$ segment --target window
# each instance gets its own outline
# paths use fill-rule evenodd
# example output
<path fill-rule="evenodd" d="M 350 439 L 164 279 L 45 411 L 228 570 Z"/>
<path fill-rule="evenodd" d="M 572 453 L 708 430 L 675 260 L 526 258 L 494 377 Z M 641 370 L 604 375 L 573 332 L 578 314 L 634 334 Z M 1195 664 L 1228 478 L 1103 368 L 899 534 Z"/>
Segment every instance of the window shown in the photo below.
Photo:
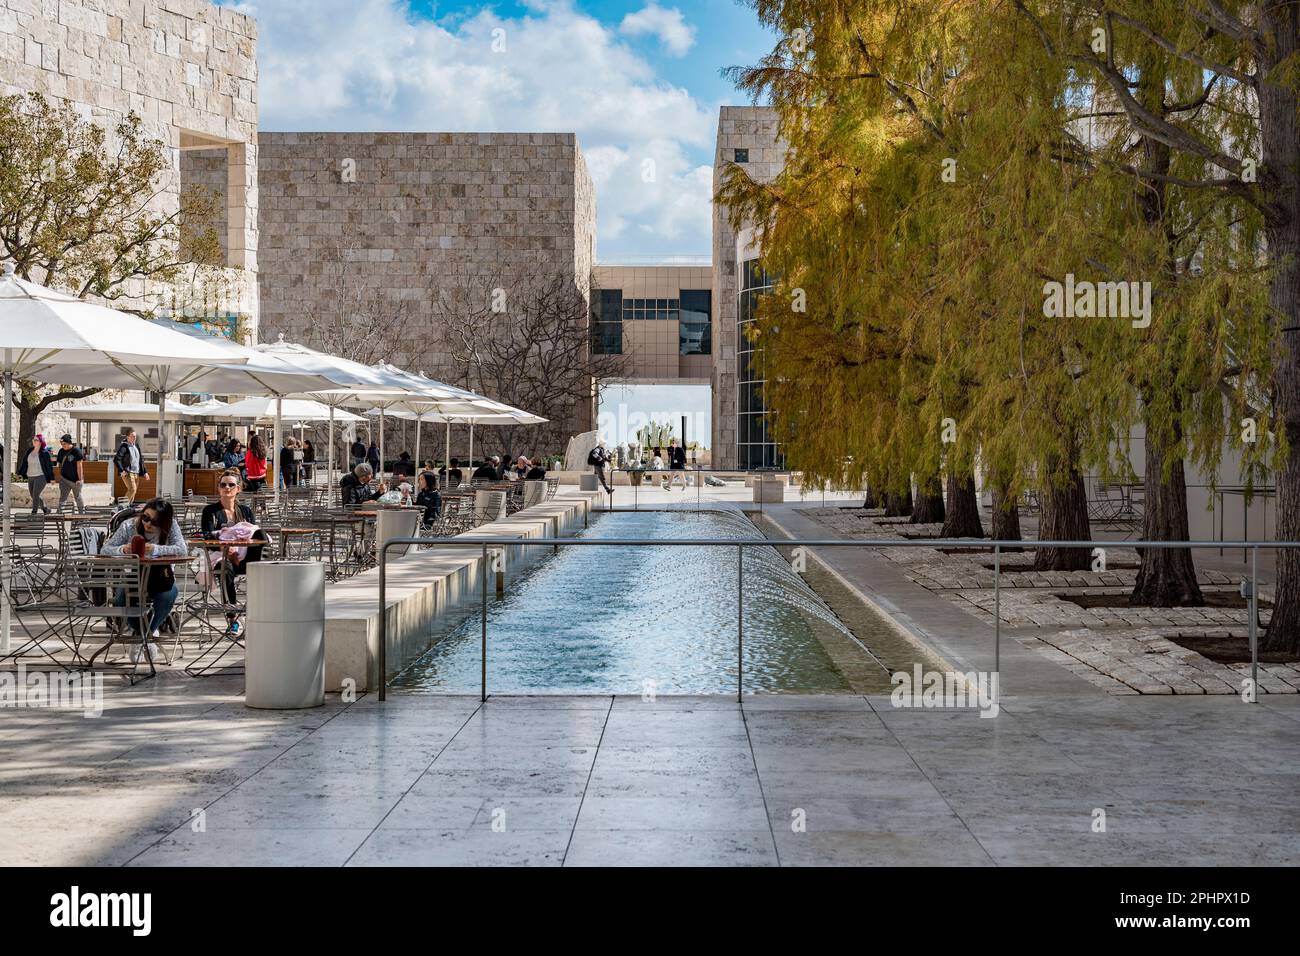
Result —
<path fill-rule="evenodd" d="M 748 148 L 738 148 L 734 150 L 734 163 L 748 163 L 749 159 Z"/>
<path fill-rule="evenodd" d="M 591 349 L 594 354 L 622 354 L 622 322 L 625 315 L 625 307 L 621 289 L 601 289 L 592 304 L 591 329 Z"/>
<path fill-rule="evenodd" d="M 745 333 L 754 318 L 760 296 L 770 291 L 773 280 L 756 258 L 741 263 L 741 282 L 738 299 L 737 377 L 738 381 L 737 434 L 737 458 L 739 466 L 744 468 L 783 467 L 783 459 L 779 446 L 769 438 L 764 397 L 765 371 L 762 346 L 756 347 Z"/>
<path fill-rule="evenodd" d="M 711 354 L 711 290 L 690 290 L 684 289 L 680 291 L 679 328 L 679 354 L 690 355 L 694 354 L 707 355 Z"/>

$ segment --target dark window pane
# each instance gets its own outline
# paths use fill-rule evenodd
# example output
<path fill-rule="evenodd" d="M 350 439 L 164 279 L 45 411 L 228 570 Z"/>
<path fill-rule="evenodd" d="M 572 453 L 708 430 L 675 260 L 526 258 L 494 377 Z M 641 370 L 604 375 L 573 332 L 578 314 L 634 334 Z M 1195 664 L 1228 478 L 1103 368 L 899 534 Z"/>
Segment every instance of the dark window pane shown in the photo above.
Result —
<path fill-rule="evenodd" d="M 749 163 L 749 154 L 747 148 L 738 148 L 734 150 L 734 162 L 739 163 Z"/>

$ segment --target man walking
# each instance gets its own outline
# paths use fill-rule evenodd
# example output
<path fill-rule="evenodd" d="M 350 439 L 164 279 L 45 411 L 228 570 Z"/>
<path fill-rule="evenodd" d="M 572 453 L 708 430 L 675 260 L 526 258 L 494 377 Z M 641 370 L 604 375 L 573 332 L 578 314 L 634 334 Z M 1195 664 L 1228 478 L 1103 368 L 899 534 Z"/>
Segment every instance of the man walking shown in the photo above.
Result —
<path fill-rule="evenodd" d="M 60 440 L 60 449 L 56 457 L 56 462 L 60 493 L 58 511 L 62 512 L 70 495 L 73 499 L 74 513 L 86 513 L 82 493 L 84 482 L 84 454 L 74 445 L 71 434 L 64 434 Z"/>
<path fill-rule="evenodd" d="M 589 454 L 588 463 L 592 465 L 598 480 L 608 494 L 612 495 L 612 489 L 606 475 L 606 468 L 610 465 L 612 458 L 606 446 L 605 438 L 599 438 L 596 446 Z"/>
<path fill-rule="evenodd" d="M 139 479 L 149 477 L 137 441 L 137 435 L 134 428 L 128 428 L 124 438 L 114 457 L 114 466 L 121 476 L 127 492 L 127 504 L 134 503 Z"/>
<path fill-rule="evenodd" d="M 671 490 L 675 482 L 680 478 L 684 492 L 687 487 L 685 472 L 686 466 L 686 456 L 685 449 L 678 446 L 676 439 L 670 439 L 670 444 L 668 452 L 670 475 L 664 490 Z"/>

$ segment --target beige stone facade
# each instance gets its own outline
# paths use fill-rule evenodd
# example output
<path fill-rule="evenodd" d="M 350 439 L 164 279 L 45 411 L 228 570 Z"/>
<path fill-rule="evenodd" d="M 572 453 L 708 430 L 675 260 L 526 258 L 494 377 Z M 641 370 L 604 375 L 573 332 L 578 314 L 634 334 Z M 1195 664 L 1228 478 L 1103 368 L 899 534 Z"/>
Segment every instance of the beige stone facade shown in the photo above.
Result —
<path fill-rule="evenodd" d="M 70 101 L 84 116 L 110 128 L 131 110 L 141 117 L 147 131 L 174 151 L 173 175 L 156 201 L 169 211 L 177 206 L 188 165 L 184 154 L 190 150 L 218 150 L 223 160 L 218 171 L 227 211 L 222 225 L 224 264 L 231 269 L 220 281 L 226 292 L 219 307 L 239 314 L 244 328 L 256 333 L 257 177 L 256 149 L 257 105 L 256 23 L 252 18 L 201 0 L 0 0 L 0 93 L 38 91 L 51 98 Z M 160 289 L 141 288 L 135 291 L 145 303 L 159 301 Z"/>
<path fill-rule="evenodd" d="M 690 353 L 696 343 L 687 344 L 688 354 L 683 354 L 682 326 L 679 308 L 670 319 L 627 319 L 622 322 L 622 351 L 628 361 L 628 380 L 648 384 L 711 384 L 713 360 L 712 354 Z M 708 266 L 646 265 L 599 264 L 594 268 L 593 283 L 598 290 L 620 290 L 623 300 L 680 303 L 682 290 L 712 290 L 712 269 Z"/>
<path fill-rule="evenodd" d="M 713 210 L 713 288 L 715 332 L 712 417 L 714 434 L 713 456 L 715 467 L 726 468 L 744 465 L 737 458 L 738 426 L 738 315 L 741 263 L 741 235 L 750 224 L 733 222 L 728 211 L 715 202 Z M 785 149 L 778 136 L 776 112 L 771 108 L 722 106 L 720 113 L 714 163 L 714 191 L 720 186 L 728 166 L 737 161 L 736 150 L 747 151 L 742 165 L 752 178 L 763 182 L 776 175 L 783 166 Z"/>
<path fill-rule="evenodd" d="M 502 290 L 505 320 L 513 307 L 512 293 L 531 282 L 567 276 L 586 296 L 595 252 L 595 193 L 574 133 L 285 133 L 263 132 L 260 137 L 262 337 L 284 334 L 286 338 L 321 341 L 311 327 L 346 308 L 364 323 L 401 310 L 421 332 L 397 343 L 388 360 L 451 381 L 456 380 L 440 297 L 467 294 L 476 302 Z"/>

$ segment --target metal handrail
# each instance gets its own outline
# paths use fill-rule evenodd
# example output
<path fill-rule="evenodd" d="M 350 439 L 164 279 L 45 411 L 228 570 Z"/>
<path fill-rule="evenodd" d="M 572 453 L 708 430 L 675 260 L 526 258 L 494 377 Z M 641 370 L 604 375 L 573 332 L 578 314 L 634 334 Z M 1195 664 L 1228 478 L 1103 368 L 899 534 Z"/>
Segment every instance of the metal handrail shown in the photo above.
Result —
<path fill-rule="evenodd" d="M 1000 578 L 1002 549 L 1029 550 L 1044 548 L 1079 549 L 1105 547 L 1212 550 L 1222 547 L 1250 549 L 1251 553 L 1250 593 L 1248 599 L 1252 687 L 1258 688 L 1258 573 L 1258 549 L 1300 548 L 1300 542 L 1272 541 L 1222 541 L 1210 540 L 1168 541 L 989 540 L 964 538 L 886 539 L 748 539 L 524 538 L 509 538 L 463 536 L 437 540 L 436 547 L 482 547 L 481 599 L 481 701 L 486 701 L 487 615 L 487 588 L 489 549 L 518 546 L 539 547 L 586 546 L 657 547 L 661 546 L 736 547 L 738 556 L 737 595 L 737 646 L 738 650 L 737 701 L 743 696 L 743 552 L 746 547 L 802 548 L 830 548 L 857 547 L 874 548 L 903 547 L 992 549 L 994 560 L 994 673 L 1000 674 Z M 428 537 L 389 538 L 377 551 L 379 573 L 378 700 L 386 701 L 387 671 L 387 619 L 386 596 L 387 553 L 391 546 L 429 545 Z"/>

